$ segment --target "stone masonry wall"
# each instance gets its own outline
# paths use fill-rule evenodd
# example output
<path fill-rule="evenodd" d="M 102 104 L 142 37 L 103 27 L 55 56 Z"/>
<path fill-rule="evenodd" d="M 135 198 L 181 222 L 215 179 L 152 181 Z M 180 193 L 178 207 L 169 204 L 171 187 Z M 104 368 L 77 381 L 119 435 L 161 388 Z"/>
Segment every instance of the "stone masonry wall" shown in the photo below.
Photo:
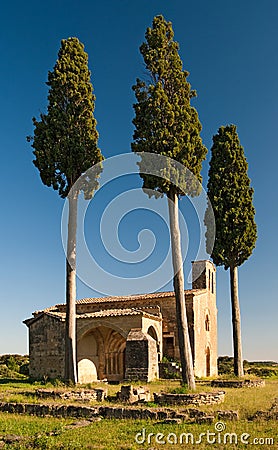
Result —
<path fill-rule="evenodd" d="M 65 323 L 58 320 L 50 316 L 45 315 L 30 325 L 29 337 L 30 373 L 30 377 L 41 378 L 46 376 L 50 378 L 64 377 L 64 345 Z"/>
<path fill-rule="evenodd" d="M 174 357 L 178 359 L 179 357 L 179 352 L 178 337 L 176 321 L 176 309 L 175 296 L 168 297 L 141 299 L 135 299 L 119 301 L 115 302 L 111 301 L 103 302 L 101 304 L 78 304 L 78 313 L 93 312 L 99 311 L 100 307 L 103 309 L 130 308 L 138 308 L 140 309 L 149 308 L 149 312 L 158 305 L 160 309 L 163 318 L 162 325 L 162 334 L 172 335 L 174 338 Z M 193 337 L 194 333 L 193 326 L 193 319 L 192 302 L 193 295 L 190 293 L 186 293 L 186 306 L 189 325 L 189 330 L 192 348 L 193 346 Z M 132 323 L 132 317 L 129 317 L 128 320 L 131 320 L 130 329 L 136 327 L 136 325 Z M 127 327 L 127 317 L 123 318 L 124 327 Z M 83 328 L 81 324 L 79 328 Z M 117 320 L 119 320 L 118 316 Z"/>
<path fill-rule="evenodd" d="M 125 375 L 126 379 L 135 380 L 143 380 L 148 382 L 158 378 L 157 342 L 152 337 L 138 329 L 134 329 L 129 332 L 126 344 L 126 371 Z"/>

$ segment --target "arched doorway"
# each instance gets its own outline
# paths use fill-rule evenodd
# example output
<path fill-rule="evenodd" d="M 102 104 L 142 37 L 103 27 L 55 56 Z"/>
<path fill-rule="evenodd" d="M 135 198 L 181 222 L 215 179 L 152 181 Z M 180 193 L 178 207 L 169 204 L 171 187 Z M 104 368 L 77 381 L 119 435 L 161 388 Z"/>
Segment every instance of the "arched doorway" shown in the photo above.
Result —
<path fill-rule="evenodd" d="M 211 370 L 210 365 L 210 350 L 209 345 L 206 349 L 206 377 L 210 377 Z"/>
<path fill-rule="evenodd" d="M 98 326 L 98 327 L 90 329 L 78 340 L 77 347 L 78 377 L 81 379 L 86 378 L 86 382 L 88 383 L 97 379 L 101 380 L 106 379 L 109 381 L 120 381 L 124 379 L 125 371 L 125 357 L 126 339 L 117 331 L 106 326 Z M 90 361 L 94 364 L 92 365 L 89 361 Z"/>
<path fill-rule="evenodd" d="M 148 333 L 156 342 L 157 353 L 158 361 L 160 361 L 161 357 L 159 341 L 158 338 L 157 333 L 154 327 L 151 325 L 148 329 Z"/>
<path fill-rule="evenodd" d="M 78 382 L 83 384 L 93 382 L 98 379 L 99 359 L 99 353 L 98 336 L 95 330 L 92 330 L 87 333 L 78 341 L 77 346 L 77 360 L 78 378 Z"/>

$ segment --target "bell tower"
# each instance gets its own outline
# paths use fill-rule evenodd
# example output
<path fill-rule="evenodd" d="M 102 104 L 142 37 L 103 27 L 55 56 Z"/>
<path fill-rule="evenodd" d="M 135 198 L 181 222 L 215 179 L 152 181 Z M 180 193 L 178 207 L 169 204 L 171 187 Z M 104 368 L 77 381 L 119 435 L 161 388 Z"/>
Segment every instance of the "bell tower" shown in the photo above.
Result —
<path fill-rule="evenodd" d="M 207 289 L 210 293 L 215 295 L 216 291 L 216 269 L 214 265 L 211 261 L 207 260 L 203 260 L 199 261 L 192 261 L 192 289 Z"/>
<path fill-rule="evenodd" d="M 193 302 L 194 328 L 194 353 L 195 375 L 199 377 L 208 377 L 217 375 L 217 318 L 216 295 L 216 268 L 210 260 L 192 261 L 192 287 L 195 301 Z"/>

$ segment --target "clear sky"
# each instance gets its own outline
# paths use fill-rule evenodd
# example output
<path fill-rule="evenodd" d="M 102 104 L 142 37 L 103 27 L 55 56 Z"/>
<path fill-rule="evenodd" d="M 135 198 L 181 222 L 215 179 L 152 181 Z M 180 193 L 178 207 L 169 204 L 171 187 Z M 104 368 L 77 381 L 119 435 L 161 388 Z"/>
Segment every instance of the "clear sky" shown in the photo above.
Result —
<path fill-rule="evenodd" d="M 180 44 L 180 53 L 185 69 L 190 72 L 189 82 L 199 95 L 194 103 L 203 126 L 202 137 L 206 146 L 210 149 L 213 136 L 221 125 L 235 123 L 249 164 L 249 172 L 255 192 L 254 198 L 259 236 L 254 254 L 239 270 L 240 292 L 244 359 L 278 360 L 277 294 L 278 290 L 277 237 L 278 222 L 276 173 L 278 160 L 277 145 L 278 92 L 278 0 L 257 1 L 249 0 L 235 0 L 231 2 L 199 0 L 192 2 L 181 0 L 145 0 L 59 1 L 39 2 L 31 0 L 25 2 L 20 1 L 2 2 L 0 11 L 1 81 L 1 104 L 0 108 L 1 140 L 1 279 L 0 288 L 1 302 L 0 353 L 27 353 L 27 329 L 21 322 L 35 311 L 65 300 L 65 260 L 60 232 L 63 203 L 56 192 L 42 185 L 37 171 L 32 162 L 32 150 L 25 137 L 33 132 L 31 118 L 46 110 L 47 72 L 54 67 L 61 39 L 76 35 L 84 44 L 87 52 L 96 96 L 95 116 L 98 122 L 99 144 L 105 158 L 130 152 L 133 130 L 132 126 L 134 95 L 131 88 L 137 77 L 145 77 L 143 61 L 138 49 L 143 40 L 146 28 L 156 14 L 163 14 L 166 19 L 172 21 L 176 39 Z M 139 234 L 141 230 L 149 227 L 157 238 L 156 247 L 151 257 L 137 265 L 131 262 L 124 266 L 106 258 L 97 237 L 98 229 L 96 222 L 107 204 L 127 189 L 137 189 L 141 186 L 139 177 L 135 175 L 116 179 L 97 193 L 95 206 L 89 212 L 86 233 L 97 258 L 105 265 L 106 270 L 128 277 L 138 273 L 146 273 L 158 260 L 162 261 L 167 253 L 167 226 L 151 211 L 137 210 L 126 215 L 119 228 L 119 236 L 122 246 L 132 251 L 137 250 L 139 237 L 153 243 L 151 234 Z M 232 354 L 229 276 L 224 270 L 218 268 L 219 354 Z M 187 201 L 183 199 L 181 208 L 188 223 L 189 244 L 184 237 L 185 246 L 191 246 L 197 238 L 194 232 L 194 212 Z M 79 280 L 78 285 L 78 298 L 100 295 Z M 147 287 L 138 281 L 130 293 L 143 292 Z M 209 155 L 203 166 L 204 187 L 207 181 Z M 190 247 L 184 269 L 188 275 L 190 258 L 195 256 Z M 171 291 L 171 282 L 160 287 Z M 121 289 L 116 287 L 114 295 L 121 294 Z M 158 208 L 164 209 L 162 200 Z"/>

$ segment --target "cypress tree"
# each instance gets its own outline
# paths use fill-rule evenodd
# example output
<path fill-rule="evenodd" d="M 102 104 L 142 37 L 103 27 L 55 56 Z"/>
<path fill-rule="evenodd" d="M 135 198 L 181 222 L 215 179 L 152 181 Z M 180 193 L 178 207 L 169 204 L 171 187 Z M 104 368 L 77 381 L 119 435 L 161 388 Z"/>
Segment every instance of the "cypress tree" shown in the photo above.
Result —
<path fill-rule="evenodd" d="M 248 166 L 243 147 L 241 146 L 235 124 L 219 127 L 218 133 L 213 138 L 213 144 L 211 152 L 208 187 L 208 194 L 214 211 L 216 231 L 214 246 L 211 256 L 215 264 L 230 270 L 230 279 L 234 353 L 234 371 L 237 376 L 244 376 L 243 365 L 241 335 L 240 310 L 238 291 L 238 267 L 244 263 L 251 255 L 257 239 L 257 229 L 255 221 L 255 210 L 253 204 L 253 192 L 248 175 Z M 211 246 L 209 229 L 207 235 L 207 244 Z M 206 216 L 205 221 L 208 227 L 210 217 Z"/>
<path fill-rule="evenodd" d="M 133 88 L 137 101 L 134 106 L 135 116 L 133 123 L 135 127 L 132 146 L 132 150 L 141 155 L 140 172 L 143 182 L 143 189 L 151 189 L 156 197 L 167 195 L 170 221 L 172 256 L 174 275 L 173 281 L 176 300 L 176 308 L 179 343 L 183 382 L 187 382 L 191 390 L 195 388 L 192 354 L 189 337 L 184 294 L 184 279 L 178 218 L 178 199 L 180 195 L 198 195 L 198 182 L 194 183 L 192 179 L 201 181 L 200 169 L 207 151 L 203 144 L 200 136 L 201 126 L 196 110 L 190 104 L 191 98 L 196 95 L 187 80 L 188 72 L 184 70 L 178 51 L 180 46 L 174 40 L 172 24 L 159 15 L 154 18 L 152 28 L 148 28 L 145 35 L 146 41 L 140 46 L 140 51 L 144 59 L 146 69 L 150 77 L 150 84 L 138 78 L 136 84 Z M 144 158 L 144 152 L 154 153 L 168 157 L 180 163 L 192 172 L 195 178 L 178 180 L 180 174 L 171 163 L 163 165 L 160 171 L 161 176 L 146 175 L 146 167 L 149 163 L 148 158 Z M 177 183 L 172 182 L 168 179 L 176 179 Z"/>
<path fill-rule="evenodd" d="M 61 41 L 61 45 L 56 63 L 52 71 L 49 71 L 47 84 L 49 88 L 47 114 L 40 114 L 40 121 L 33 117 L 34 131 L 34 136 L 28 138 L 32 143 L 34 158 L 33 164 L 38 168 L 42 182 L 57 191 L 62 198 L 67 198 L 69 207 L 67 249 L 66 276 L 66 324 L 65 347 L 65 379 L 76 383 L 77 379 L 76 356 L 76 335 L 75 314 L 76 292 L 76 244 L 77 210 L 78 197 L 80 190 L 84 192 L 85 198 L 90 198 L 97 187 L 97 179 L 100 171 L 95 171 L 91 179 L 86 178 L 80 183 L 75 184 L 80 177 L 92 166 L 100 162 L 103 158 L 97 145 L 98 135 L 96 128 L 96 121 L 93 114 L 95 97 L 90 79 L 90 72 L 88 68 L 88 55 L 84 50 L 84 46 L 75 36 Z"/>

